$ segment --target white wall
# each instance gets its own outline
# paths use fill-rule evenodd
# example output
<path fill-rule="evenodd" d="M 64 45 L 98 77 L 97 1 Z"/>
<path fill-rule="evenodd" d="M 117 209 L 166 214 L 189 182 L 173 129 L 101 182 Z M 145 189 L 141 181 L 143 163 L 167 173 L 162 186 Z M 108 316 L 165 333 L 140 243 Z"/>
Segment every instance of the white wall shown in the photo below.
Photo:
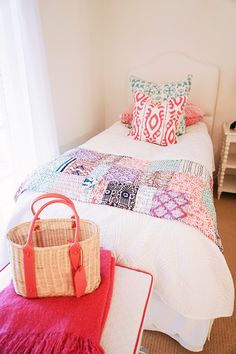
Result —
<path fill-rule="evenodd" d="M 75 146 L 83 142 L 104 128 L 104 101 L 103 70 L 103 0 L 38 0 L 46 49 L 46 54 L 54 109 L 55 113 L 58 138 L 61 151 Z"/>
<path fill-rule="evenodd" d="M 106 121 L 106 126 L 117 120 L 121 111 L 125 109 L 128 103 L 127 82 L 128 73 L 133 67 L 148 63 L 156 56 L 166 51 L 176 50 L 185 53 L 198 60 L 215 64 L 220 67 L 220 82 L 213 139 L 217 163 L 220 148 L 221 128 L 223 120 L 236 120 L 236 105 L 235 101 L 236 91 L 236 0 L 87 0 L 38 0 L 42 21 L 53 101 L 56 119 L 59 143 L 63 150 L 78 144 L 103 129 Z"/>
<path fill-rule="evenodd" d="M 213 137 L 215 152 L 217 161 L 219 154 L 222 121 L 227 120 L 236 120 L 236 10 L 236 0 L 230 0 L 121 0 L 105 0 L 105 11 L 104 15 L 105 23 L 105 96 L 106 126 L 116 120 L 120 112 L 125 109 L 128 103 L 127 90 L 127 77 L 131 68 L 150 62 L 154 57 L 166 51 L 176 50 L 185 53 L 198 60 L 215 64 L 220 67 L 220 82 L 215 127 Z"/>

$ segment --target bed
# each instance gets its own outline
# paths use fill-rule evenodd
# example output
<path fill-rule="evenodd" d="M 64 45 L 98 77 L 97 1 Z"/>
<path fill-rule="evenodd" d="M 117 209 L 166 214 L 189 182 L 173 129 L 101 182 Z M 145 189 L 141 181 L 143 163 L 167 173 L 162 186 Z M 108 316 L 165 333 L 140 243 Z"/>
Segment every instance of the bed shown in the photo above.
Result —
<path fill-rule="evenodd" d="M 76 206 L 81 218 L 91 219 L 100 225 L 102 247 L 113 250 L 117 263 L 151 272 L 154 276 L 155 281 L 153 294 L 150 302 L 144 328 L 152 330 L 162 331 L 176 340 L 184 347 L 192 351 L 201 351 L 210 332 L 214 319 L 220 317 L 231 316 L 233 311 L 234 293 L 232 278 L 223 254 L 217 245 L 197 229 L 182 222 L 159 218 L 105 205 L 76 201 Z M 170 146 L 164 147 L 130 139 L 127 135 L 127 129 L 121 122 L 116 122 L 107 129 L 83 144 L 80 148 L 103 154 L 112 154 L 120 156 L 126 156 L 146 161 L 188 160 L 203 165 L 211 176 L 214 169 L 214 158 L 212 144 L 210 137 L 213 127 L 219 75 L 217 67 L 193 60 L 180 53 L 167 53 L 153 60 L 150 64 L 132 70 L 130 74 L 138 76 L 155 82 L 178 80 L 190 73 L 194 76 L 190 99 L 203 108 L 206 114 L 204 121 L 188 127 L 186 133 L 178 138 L 178 143 Z M 32 200 L 43 191 L 26 190 L 19 195 L 14 214 L 10 222 L 9 227 L 31 218 L 29 207 Z M 47 212 L 47 216 L 64 216 L 67 211 L 55 206 Z M 65 184 L 61 191 L 67 194 L 69 186 Z M 73 150 L 67 153 L 73 154 Z"/>

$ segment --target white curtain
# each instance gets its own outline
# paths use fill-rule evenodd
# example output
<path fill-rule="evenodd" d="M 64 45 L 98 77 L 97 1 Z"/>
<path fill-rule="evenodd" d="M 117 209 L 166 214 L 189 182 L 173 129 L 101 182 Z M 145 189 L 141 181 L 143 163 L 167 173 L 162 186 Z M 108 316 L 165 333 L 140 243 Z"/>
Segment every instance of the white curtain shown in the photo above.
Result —
<path fill-rule="evenodd" d="M 12 206 L 13 195 L 16 187 L 27 174 L 38 166 L 54 158 L 58 153 L 58 146 L 49 86 L 47 70 L 37 0 L 0 0 L 0 126 L 0 200 L 0 214 L 1 220 L 6 221 Z M 5 236 L 6 226 L 3 221 L 0 226 L 0 269 L 7 260 Z"/>

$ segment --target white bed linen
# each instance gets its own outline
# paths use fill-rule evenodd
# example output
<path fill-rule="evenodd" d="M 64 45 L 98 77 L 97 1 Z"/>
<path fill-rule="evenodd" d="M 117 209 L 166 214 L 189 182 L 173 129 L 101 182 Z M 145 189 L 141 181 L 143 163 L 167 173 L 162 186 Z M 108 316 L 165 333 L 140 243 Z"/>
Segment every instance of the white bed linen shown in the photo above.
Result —
<path fill-rule="evenodd" d="M 143 269 L 152 273 L 156 280 L 154 284 L 154 291 L 163 304 L 185 318 L 199 320 L 206 320 L 208 324 L 214 318 L 233 315 L 234 291 L 232 278 L 224 257 L 216 245 L 198 230 L 181 222 L 160 219 L 137 213 L 103 205 L 97 205 L 77 202 L 76 206 L 81 218 L 91 219 L 100 225 L 101 237 L 101 245 L 112 250 L 118 262 L 136 268 Z M 115 123 L 114 125 L 82 145 L 84 148 L 96 150 L 100 152 L 132 156 L 136 158 L 151 160 L 162 159 L 187 159 L 201 163 L 211 172 L 213 167 L 213 157 L 211 140 L 207 132 L 206 126 L 202 123 L 187 128 L 187 133 L 179 138 L 178 145 L 163 147 L 143 142 L 138 142 L 127 137 L 127 128 L 119 123 Z M 10 222 L 10 226 L 31 218 L 30 211 L 30 202 L 39 194 L 32 192 L 25 192 L 18 200 L 15 212 Z M 49 217 L 63 216 L 69 212 L 62 207 L 55 205 L 45 213 Z"/>
<path fill-rule="evenodd" d="M 224 257 L 215 244 L 198 230 L 184 223 L 154 218 L 148 216 L 104 206 L 104 211 L 109 220 L 113 220 L 113 225 L 102 223 L 105 244 L 109 245 L 115 252 L 118 260 L 135 267 L 141 267 L 154 273 L 158 278 L 155 288 L 158 294 L 163 301 L 179 313 L 189 318 L 202 320 L 232 315 L 234 292 L 232 278 Z M 144 142 L 134 141 L 127 136 L 127 128 L 118 122 L 83 145 L 83 147 L 103 152 L 132 156 L 136 158 L 152 160 L 161 159 L 188 159 L 203 164 L 211 174 L 214 164 L 212 144 L 205 124 L 201 122 L 187 128 L 187 134 L 180 137 L 178 144 L 166 147 L 162 147 Z M 114 233 L 114 236 L 110 237 L 110 233 Z"/>
<path fill-rule="evenodd" d="M 214 170 L 214 162 L 212 142 L 209 136 L 206 124 L 202 122 L 198 122 L 197 124 L 187 127 L 187 134 L 178 137 L 178 144 L 176 144 L 165 147 L 160 146 L 141 141 L 136 141 L 127 136 L 128 129 L 118 121 L 109 128 L 88 141 L 82 147 L 106 153 L 131 156 L 132 157 L 146 160 L 187 159 L 203 164 L 208 169 L 210 173 Z"/>
<path fill-rule="evenodd" d="M 202 351 L 207 338 L 209 338 L 213 320 L 201 320 L 191 319 L 183 316 L 178 313 L 172 309 L 161 300 L 156 292 L 153 292 L 151 300 L 149 304 L 148 309 L 145 320 L 144 327 L 145 329 L 149 330 L 162 332 L 168 335 L 180 343 L 182 346 L 191 351 L 198 352 Z"/>

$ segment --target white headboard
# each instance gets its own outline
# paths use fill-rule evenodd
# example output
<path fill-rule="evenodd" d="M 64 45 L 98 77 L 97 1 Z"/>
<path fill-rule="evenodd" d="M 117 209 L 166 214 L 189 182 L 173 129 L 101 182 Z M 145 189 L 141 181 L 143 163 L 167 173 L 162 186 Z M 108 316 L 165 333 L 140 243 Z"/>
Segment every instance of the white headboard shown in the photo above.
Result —
<path fill-rule="evenodd" d="M 176 52 L 169 52 L 156 57 L 153 61 L 146 65 L 138 67 L 130 71 L 130 75 L 134 75 L 149 81 L 159 83 L 182 80 L 186 78 L 188 74 L 193 74 L 191 92 L 188 100 L 200 106 L 206 114 L 205 121 L 208 126 L 209 133 L 212 134 L 218 89 L 219 77 L 219 68 L 214 65 L 198 61 L 189 57 L 184 54 Z"/>

